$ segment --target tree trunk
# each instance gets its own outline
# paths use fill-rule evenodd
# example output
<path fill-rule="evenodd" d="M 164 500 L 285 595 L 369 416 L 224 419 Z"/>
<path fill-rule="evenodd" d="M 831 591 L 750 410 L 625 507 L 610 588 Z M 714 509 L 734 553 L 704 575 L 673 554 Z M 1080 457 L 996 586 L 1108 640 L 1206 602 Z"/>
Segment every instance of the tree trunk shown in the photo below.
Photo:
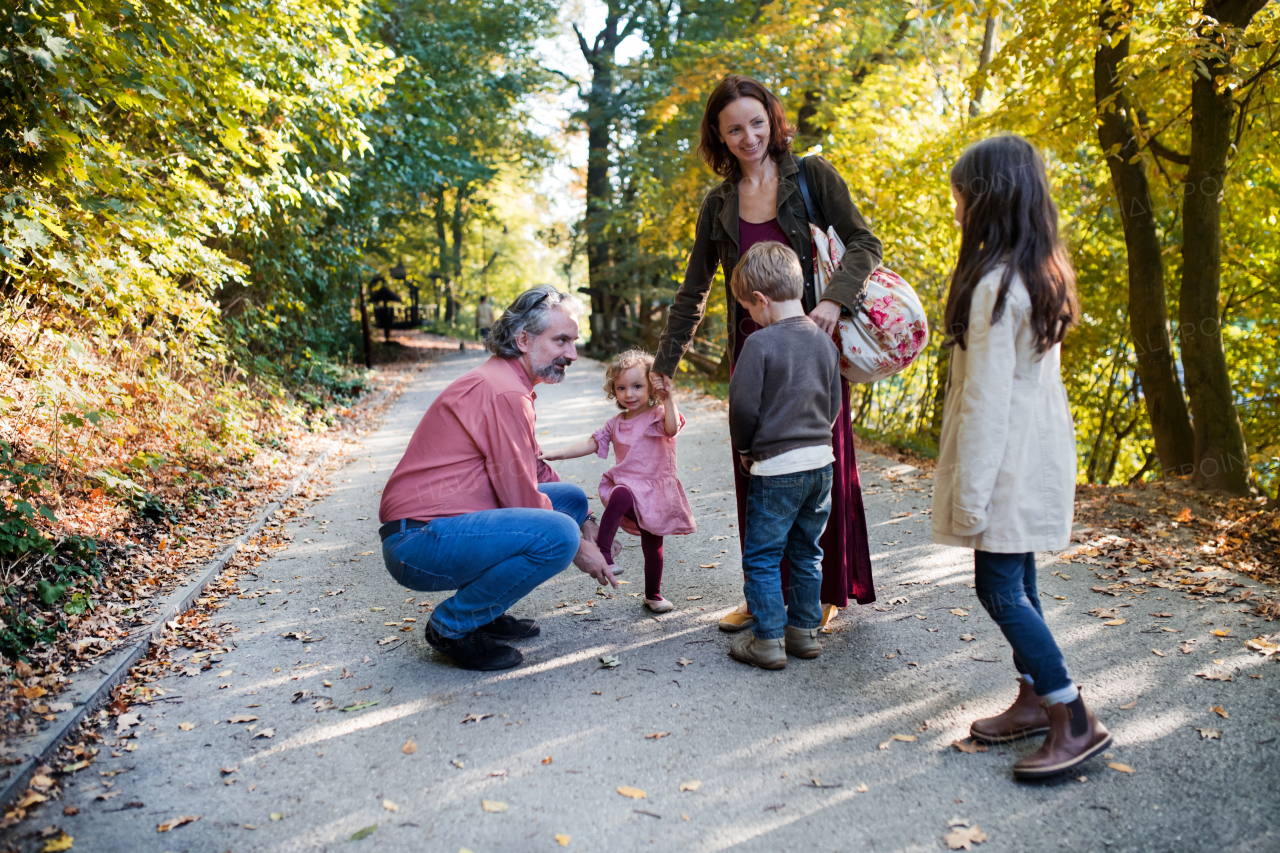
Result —
<path fill-rule="evenodd" d="M 465 239 L 466 206 L 469 195 L 469 186 L 463 183 L 458 189 L 456 193 L 451 225 L 453 243 L 452 250 L 452 274 L 448 280 L 445 320 L 452 323 L 457 316 L 456 289 L 461 286 L 462 270 L 462 250 Z"/>
<path fill-rule="evenodd" d="M 1194 421 L 1196 486 L 1242 494 L 1248 492 L 1250 467 L 1224 350 L 1221 329 L 1221 205 L 1236 109 L 1232 90 L 1219 82 L 1231 69 L 1225 52 L 1205 51 L 1202 65 L 1193 66 L 1191 89 L 1191 127 L 1190 160 L 1183 186 L 1183 270 L 1179 307 L 1181 355 Z M 1243 29 L 1265 4 L 1267 0 L 1230 0 L 1218 3 L 1205 2 L 1205 12 L 1219 21 Z M 1201 36 L 1220 44 L 1222 37 L 1204 32 Z"/>
<path fill-rule="evenodd" d="M 970 117 L 978 117 L 981 112 L 981 102 L 984 94 L 987 71 L 994 56 L 1000 21 L 1000 12 L 996 10 L 988 14 L 985 24 L 983 41 L 979 58 L 979 63 L 976 75 L 977 79 L 974 93 L 969 105 L 968 112 Z"/>
<path fill-rule="evenodd" d="M 1100 16 L 1103 39 L 1095 55 L 1095 97 L 1099 140 L 1111 174 L 1124 231 L 1127 251 L 1129 324 L 1136 355 L 1136 365 L 1158 458 L 1165 474 L 1190 474 L 1194 470 L 1195 440 L 1188 409 L 1174 365 L 1165 294 L 1163 261 L 1153 202 L 1144 164 L 1138 158 L 1140 147 L 1134 131 L 1134 121 L 1117 76 L 1117 64 L 1129 54 L 1128 35 L 1111 48 L 1106 41 L 1122 24 L 1122 14 L 1112 14 L 1110 2 L 1104 2 Z"/>

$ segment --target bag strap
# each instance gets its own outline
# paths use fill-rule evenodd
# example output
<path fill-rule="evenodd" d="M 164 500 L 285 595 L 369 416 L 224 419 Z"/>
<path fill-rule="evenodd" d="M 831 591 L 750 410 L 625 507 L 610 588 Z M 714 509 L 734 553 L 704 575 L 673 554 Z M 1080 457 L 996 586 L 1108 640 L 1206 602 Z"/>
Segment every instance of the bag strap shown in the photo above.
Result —
<path fill-rule="evenodd" d="M 797 174 L 798 184 L 809 220 L 825 232 L 827 228 L 826 218 L 822 214 L 820 203 L 816 201 L 810 190 L 806 166 L 807 157 L 798 158 L 798 170 Z"/>

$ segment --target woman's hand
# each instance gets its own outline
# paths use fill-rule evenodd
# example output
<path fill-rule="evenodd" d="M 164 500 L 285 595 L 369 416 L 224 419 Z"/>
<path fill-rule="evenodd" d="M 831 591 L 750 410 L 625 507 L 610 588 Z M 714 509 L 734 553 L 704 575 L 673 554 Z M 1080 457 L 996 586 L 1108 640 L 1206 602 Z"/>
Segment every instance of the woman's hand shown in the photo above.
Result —
<path fill-rule="evenodd" d="M 824 298 L 809 315 L 811 320 L 828 335 L 834 335 L 839 320 L 842 307 L 840 303 Z"/>
<path fill-rule="evenodd" d="M 658 373 L 649 373 L 649 382 L 653 387 L 653 395 L 660 400 L 665 400 L 671 396 L 671 377 Z"/>

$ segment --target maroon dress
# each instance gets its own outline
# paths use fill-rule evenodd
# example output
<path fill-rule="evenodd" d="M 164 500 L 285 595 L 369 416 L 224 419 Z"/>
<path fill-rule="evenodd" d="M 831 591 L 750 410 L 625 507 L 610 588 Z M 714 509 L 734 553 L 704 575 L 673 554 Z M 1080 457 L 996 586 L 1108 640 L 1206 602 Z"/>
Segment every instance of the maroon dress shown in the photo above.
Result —
<path fill-rule="evenodd" d="M 842 379 L 843 400 L 841 415 L 833 429 L 833 452 L 835 456 L 831 495 L 832 507 L 828 523 L 819 543 L 823 551 L 821 602 L 845 608 L 851 597 L 861 605 L 876 601 L 871 568 L 867 528 L 855 452 L 850 403 L 850 384 Z M 755 243 L 771 241 L 790 246 L 776 218 L 764 223 L 753 223 L 739 219 L 739 258 Z M 729 305 L 729 322 L 736 323 L 738 332 L 730 364 L 730 373 L 747 337 L 760 327 L 734 301 Z M 740 546 L 744 547 L 747 499 L 749 478 L 742 473 L 735 452 L 734 465 L 735 485 Z M 781 564 L 783 597 L 789 592 L 789 563 L 784 559 Z"/>

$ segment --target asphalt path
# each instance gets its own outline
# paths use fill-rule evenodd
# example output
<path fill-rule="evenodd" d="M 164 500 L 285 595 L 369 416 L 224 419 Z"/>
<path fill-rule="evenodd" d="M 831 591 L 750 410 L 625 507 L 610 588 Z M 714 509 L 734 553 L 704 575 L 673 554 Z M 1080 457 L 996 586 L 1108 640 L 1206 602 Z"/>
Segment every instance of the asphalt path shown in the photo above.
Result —
<path fill-rule="evenodd" d="M 105 758 L 118 745 L 109 726 L 100 760 L 66 781 L 63 803 L 80 812 L 55 818 L 80 850 L 113 851 L 646 851 L 935 851 L 955 826 L 981 829 L 980 851 L 1279 851 L 1280 673 L 1243 641 L 1273 631 L 1232 604 L 1189 599 L 1173 590 L 1107 598 L 1089 590 L 1098 581 L 1089 570 L 1042 554 L 1041 590 L 1048 619 L 1090 704 L 1115 736 L 1110 765 L 1101 757 L 1054 783 L 1013 782 L 1009 766 L 1038 745 L 1030 741 L 966 755 L 952 746 L 974 718 L 999 712 L 1015 693 L 1009 650 L 974 598 L 970 552 L 929 544 L 930 480 L 888 459 L 860 454 L 879 602 L 842 612 L 817 659 L 766 672 L 732 661 L 716 621 L 742 598 L 724 406 L 706 398 L 685 402 L 688 425 L 679 440 L 680 473 L 697 517 L 697 534 L 667 539 L 665 593 L 677 608 L 659 617 L 643 609 L 639 541 L 624 536 L 622 586 L 607 593 L 571 566 L 512 610 L 543 625 L 519 669 L 483 675 L 455 668 L 424 644 L 421 631 L 440 593 L 419 594 L 396 586 L 382 566 L 376 529 L 379 494 L 422 414 L 437 393 L 483 357 L 469 354 L 440 361 L 418 378 L 332 480 L 332 494 L 289 523 L 293 543 L 241 580 L 242 588 L 264 590 L 264 600 L 234 598 L 216 616 L 236 645 L 200 676 L 164 678 L 165 701 L 139 707 L 134 750 Z M 582 360 L 561 385 L 538 387 L 539 439 L 549 449 L 583 439 L 613 414 L 599 391 L 601 366 Z M 593 458 L 556 463 L 557 471 L 593 495 L 606 462 Z M 1126 623 L 1110 626 L 1087 610 L 1118 607 Z M 160 834 L 158 824 L 192 814 L 201 818 Z M 1209 666 L 1233 675 L 1230 682 L 1196 677 Z M 311 644 L 281 636 L 310 631 Z"/>

